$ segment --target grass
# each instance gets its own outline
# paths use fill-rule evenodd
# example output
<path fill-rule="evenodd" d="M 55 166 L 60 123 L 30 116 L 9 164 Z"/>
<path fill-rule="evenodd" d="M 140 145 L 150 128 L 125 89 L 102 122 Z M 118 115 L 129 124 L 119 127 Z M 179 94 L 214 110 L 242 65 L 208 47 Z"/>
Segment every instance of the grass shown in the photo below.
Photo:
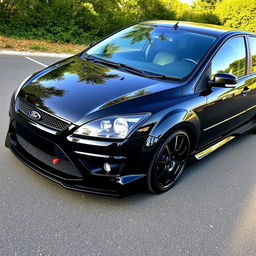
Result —
<path fill-rule="evenodd" d="M 44 52 L 48 50 L 48 48 L 47 47 L 36 44 L 34 44 L 30 46 L 29 47 L 30 50 L 39 51 L 43 51 Z"/>
<path fill-rule="evenodd" d="M 42 52 L 61 53 L 74 54 L 79 52 L 86 48 L 86 45 L 68 44 L 64 44 L 47 41 L 39 40 L 31 40 L 19 39 L 2 36 L 0 36 L 0 50 L 12 50 L 23 51 L 38 52 Z"/>

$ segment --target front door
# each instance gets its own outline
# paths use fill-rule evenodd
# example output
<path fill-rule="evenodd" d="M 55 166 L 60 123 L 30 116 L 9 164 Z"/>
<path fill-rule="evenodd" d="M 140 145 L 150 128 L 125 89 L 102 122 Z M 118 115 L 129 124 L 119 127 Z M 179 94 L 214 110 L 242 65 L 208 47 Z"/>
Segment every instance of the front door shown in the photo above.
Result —
<path fill-rule="evenodd" d="M 247 75 L 247 57 L 244 36 L 240 36 L 229 39 L 224 44 L 217 53 L 212 60 L 211 67 L 211 77 L 218 73 L 223 72 L 232 74 L 238 77 L 238 82 L 235 88 L 211 88 L 211 91 L 207 97 L 206 118 L 203 129 L 203 134 L 204 142 L 212 141 L 212 140 L 224 135 L 235 128 L 239 126 L 249 118 L 246 112 L 249 100 L 249 91 L 247 85 L 248 76 Z"/>

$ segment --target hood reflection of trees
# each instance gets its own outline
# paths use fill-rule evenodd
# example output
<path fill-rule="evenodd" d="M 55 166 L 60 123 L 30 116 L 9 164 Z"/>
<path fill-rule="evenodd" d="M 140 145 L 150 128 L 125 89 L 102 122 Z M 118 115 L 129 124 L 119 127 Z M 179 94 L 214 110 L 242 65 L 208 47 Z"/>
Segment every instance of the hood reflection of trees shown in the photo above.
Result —
<path fill-rule="evenodd" d="M 133 99 L 150 94 L 150 91 L 146 89 L 140 89 L 136 91 L 119 97 L 109 102 L 108 102 L 100 107 L 100 109 L 102 109 L 119 103 Z"/>
<path fill-rule="evenodd" d="M 106 80 L 116 78 L 119 76 L 115 74 L 110 74 L 108 73 L 112 70 L 111 69 L 100 64 L 93 63 L 88 61 L 85 62 L 85 61 L 77 57 L 74 57 L 74 58 L 71 62 L 56 69 L 37 79 L 38 82 L 50 81 L 51 79 L 54 83 L 55 82 L 63 80 L 65 75 L 72 74 L 77 75 L 78 79 L 79 82 L 83 82 L 89 85 L 96 84 L 105 84 Z"/>
<path fill-rule="evenodd" d="M 68 65 L 64 70 L 63 75 L 66 73 L 77 75 L 79 79 L 79 82 L 83 82 L 88 85 L 99 84 L 105 84 L 106 80 L 116 78 L 119 76 L 115 74 L 110 74 L 108 73 L 112 70 L 111 69 L 100 64 L 96 64 L 88 61 L 86 62 L 82 60 L 77 58 Z"/>
<path fill-rule="evenodd" d="M 50 113 L 54 114 L 54 112 L 46 106 L 45 105 L 45 100 L 50 98 L 54 96 L 61 97 L 63 97 L 64 96 L 66 92 L 65 90 L 57 89 L 56 88 L 52 86 L 50 87 L 46 87 L 42 85 L 38 82 L 34 82 L 26 86 L 22 89 L 22 93 L 26 94 L 25 95 L 25 97 L 28 102 L 32 102 L 40 108 Z"/>
<path fill-rule="evenodd" d="M 97 64 L 89 62 L 89 61 L 85 63 L 82 61 L 75 61 L 70 64 L 70 70 L 67 71 L 72 74 L 77 74 L 79 78 L 79 82 L 84 82 L 87 84 L 105 84 L 106 80 L 116 78 L 119 76 L 115 74 L 110 74 L 111 69 L 100 64 Z"/>
<path fill-rule="evenodd" d="M 74 58 L 74 60 L 69 63 L 58 68 L 50 72 L 45 75 L 40 77 L 36 80 L 22 89 L 22 92 L 28 102 L 32 102 L 39 107 L 44 110 L 53 114 L 54 114 L 52 110 L 48 108 L 45 104 L 45 100 L 50 98 L 54 96 L 59 97 L 64 97 L 68 91 L 64 89 L 59 89 L 53 86 L 48 86 L 44 85 L 44 82 L 50 82 L 48 81 L 57 82 L 64 80 L 64 76 L 67 74 L 73 74 L 78 76 L 78 82 L 84 83 L 88 85 L 99 84 L 105 84 L 106 80 L 116 78 L 120 76 L 113 74 L 108 74 L 111 70 L 110 68 L 83 60 L 79 58 Z"/>

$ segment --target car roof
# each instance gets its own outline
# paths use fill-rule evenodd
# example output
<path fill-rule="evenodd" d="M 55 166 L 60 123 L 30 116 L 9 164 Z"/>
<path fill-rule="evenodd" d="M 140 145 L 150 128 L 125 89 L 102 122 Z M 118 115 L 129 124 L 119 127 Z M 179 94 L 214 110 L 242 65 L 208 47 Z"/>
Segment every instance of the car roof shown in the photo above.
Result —
<path fill-rule="evenodd" d="M 165 27 L 173 27 L 178 21 L 178 28 L 182 29 L 183 30 L 187 30 L 195 32 L 208 34 L 211 35 L 218 37 L 228 33 L 231 34 L 241 34 L 241 33 L 245 34 L 249 34 L 256 35 L 253 33 L 237 30 L 228 27 L 211 24 L 200 23 L 192 22 L 179 21 L 167 20 L 148 20 L 150 21 L 146 21 L 139 23 L 141 24 L 158 26 Z"/>

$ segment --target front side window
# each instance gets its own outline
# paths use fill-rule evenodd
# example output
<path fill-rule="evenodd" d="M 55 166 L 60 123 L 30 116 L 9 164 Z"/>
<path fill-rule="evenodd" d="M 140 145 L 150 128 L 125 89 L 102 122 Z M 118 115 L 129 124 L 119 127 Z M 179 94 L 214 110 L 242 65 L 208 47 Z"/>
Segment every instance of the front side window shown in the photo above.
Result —
<path fill-rule="evenodd" d="M 250 47 L 252 58 L 252 72 L 256 72 L 256 37 L 249 37 L 249 41 Z"/>
<path fill-rule="evenodd" d="M 113 35 L 99 43 L 83 54 L 113 62 L 129 65 L 134 68 L 142 70 L 151 73 L 173 77 L 184 78 L 192 72 L 206 53 L 211 47 L 217 38 L 213 36 L 178 29 L 176 30 L 171 27 L 138 24 L 121 31 Z"/>
<path fill-rule="evenodd" d="M 243 37 L 237 37 L 227 41 L 221 48 L 213 59 L 212 62 L 212 73 L 211 71 L 212 76 L 213 76 L 218 73 L 223 72 L 232 74 L 238 77 L 245 75 L 246 71 L 246 53 L 245 42 Z"/>

